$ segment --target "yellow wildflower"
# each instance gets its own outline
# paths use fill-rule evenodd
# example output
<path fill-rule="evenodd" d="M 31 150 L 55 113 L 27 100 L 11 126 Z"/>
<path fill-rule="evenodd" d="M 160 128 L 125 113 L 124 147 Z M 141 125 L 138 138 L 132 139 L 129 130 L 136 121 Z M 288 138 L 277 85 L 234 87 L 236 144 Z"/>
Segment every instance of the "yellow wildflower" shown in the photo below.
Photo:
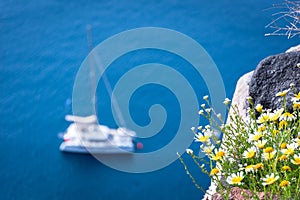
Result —
<path fill-rule="evenodd" d="M 287 96 L 285 95 L 289 92 L 289 88 L 288 90 L 285 90 L 277 93 L 276 95 L 278 98 L 278 96 L 282 97 Z"/>
<path fill-rule="evenodd" d="M 212 176 L 217 174 L 221 171 L 217 168 L 213 168 L 210 173 L 210 176 Z"/>
<path fill-rule="evenodd" d="M 281 143 L 280 147 L 281 149 L 285 149 L 287 147 L 287 143 L 283 142 L 284 143 Z"/>
<path fill-rule="evenodd" d="M 275 136 L 276 136 L 279 131 L 279 130 L 274 129 L 272 132 L 274 137 Z"/>
<path fill-rule="evenodd" d="M 288 159 L 287 155 L 281 155 L 278 159 L 278 160 L 283 161 Z"/>
<path fill-rule="evenodd" d="M 213 155 L 211 159 L 214 160 L 219 161 L 217 160 L 222 160 L 222 159 L 225 154 L 225 152 L 221 150 L 217 151 L 216 149 L 215 154 L 216 155 Z"/>
<path fill-rule="evenodd" d="M 259 163 L 255 165 L 253 167 L 254 170 L 263 169 L 263 163 Z"/>
<path fill-rule="evenodd" d="M 300 100 L 300 92 L 297 93 L 299 94 L 294 95 L 296 96 L 292 98 L 292 101 L 295 102 Z"/>
<path fill-rule="evenodd" d="M 286 127 L 287 126 L 287 122 L 284 120 L 283 120 L 279 122 L 279 130 L 280 130 Z"/>
<path fill-rule="evenodd" d="M 257 123 L 264 123 L 269 121 L 270 120 L 270 116 L 268 114 L 264 113 L 258 118 Z"/>
<path fill-rule="evenodd" d="M 284 166 L 283 165 L 282 170 L 287 171 L 291 171 L 291 168 L 288 166 Z"/>
<path fill-rule="evenodd" d="M 300 102 L 294 102 L 293 105 L 293 109 L 295 110 L 300 109 Z"/>
<path fill-rule="evenodd" d="M 267 147 L 264 149 L 264 153 L 270 153 L 274 151 L 275 150 L 271 147 Z"/>
<path fill-rule="evenodd" d="M 219 156 L 223 157 L 225 154 L 225 152 L 223 151 L 218 151 L 216 155 Z"/>
<path fill-rule="evenodd" d="M 254 108 L 260 113 L 262 113 L 263 107 L 261 104 L 256 104 L 258 105 Z"/>
<path fill-rule="evenodd" d="M 258 127 L 258 130 L 257 131 L 261 133 L 266 130 L 266 126 L 262 126 Z"/>
<path fill-rule="evenodd" d="M 290 183 L 290 182 L 286 180 L 284 180 L 278 185 L 281 187 L 285 187 L 291 184 Z"/>

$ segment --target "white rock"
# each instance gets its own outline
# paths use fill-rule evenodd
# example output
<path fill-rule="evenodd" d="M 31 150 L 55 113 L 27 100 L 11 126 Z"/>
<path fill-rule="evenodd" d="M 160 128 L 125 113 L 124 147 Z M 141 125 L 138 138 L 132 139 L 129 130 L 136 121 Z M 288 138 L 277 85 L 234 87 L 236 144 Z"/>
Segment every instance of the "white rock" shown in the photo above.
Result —
<path fill-rule="evenodd" d="M 249 83 L 253 74 L 254 70 L 243 75 L 238 81 L 236 86 L 235 91 L 233 96 L 231 105 L 237 105 L 240 115 L 242 118 L 246 118 L 247 114 L 247 100 L 246 100 L 249 95 Z M 228 117 L 226 123 L 228 124 L 230 121 L 230 117 L 229 117 Z M 232 110 L 230 110 L 228 115 L 229 116 L 232 114 Z"/>
<path fill-rule="evenodd" d="M 300 43 L 299 45 L 289 48 L 286 52 L 286 53 L 291 52 L 300 51 Z"/>

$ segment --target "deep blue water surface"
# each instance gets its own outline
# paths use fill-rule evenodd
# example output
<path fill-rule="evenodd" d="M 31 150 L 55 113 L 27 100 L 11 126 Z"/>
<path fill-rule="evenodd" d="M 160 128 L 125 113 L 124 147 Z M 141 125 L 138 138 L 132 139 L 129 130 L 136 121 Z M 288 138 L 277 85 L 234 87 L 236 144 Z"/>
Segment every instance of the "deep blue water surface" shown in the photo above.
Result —
<path fill-rule="evenodd" d="M 220 0 L 216 1 L 200 0 L 126 0 L 122 1 L 84 0 L 68 1 L 64 0 L 48 1 L 35 0 L 31 1 L 16 0 L 0 1 L 0 199 L 135 199 L 200 199 L 203 194 L 195 188 L 178 161 L 161 170 L 144 174 L 131 174 L 117 171 L 100 163 L 91 156 L 63 154 L 58 150 L 60 143 L 57 133 L 63 131 L 68 125 L 64 120 L 65 114 L 71 113 L 71 108 L 66 105 L 66 100 L 72 98 L 72 90 L 77 70 L 88 53 L 88 47 L 86 37 L 86 25 L 91 24 L 93 28 L 94 45 L 117 33 L 130 29 L 149 26 L 169 28 L 186 34 L 201 44 L 213 58 L 222 75 L 228 97 L 232 96 L 236 82 L 241 75 L 254 69 L 258 62 L 266 56 L 282 52 L 299 42 L 298 38 L 288 40 L 283 37 L 264 37 L 267 31 L 264 27 L 271 19 L 271 13 L 263 10 L 272 6 L 270 0 Z M 160 103 L 169 111 L 167 128 L 163 129 L 167 137 L 160 135 L 144 142 L 145 147 L 143 151 L 150 151 L 160 148 L 172 138 L 172 133 L 178 127 L 179 115 L 176 111 L 178 104 L 177 100 L 169 101 L 174 96 L 162 88 L 149 85 L 139 90 L 133 97 L 136 103 L 131 109 L 133 119 L 143 126 L 149 123 L 147 116 L 148 109 L 151 104 Z M 139 64 L 154 62 L 164 63 L 175 68 L 185 61 L 173 59 L 167 52 L 150 50 L 142 53 L 138 51 L 118 59 L 106 73 L 113 84 L 120 76 L 122 71 Z M 98 112 L 103 123 L 113 127 L 115 124 L 106 108 L 109 104 L 109 98 L 103 94 L 102 100 L 98 104 Z M 199 100 L 208 91 L 200 78 L 191 76 L 193 72 L 186 71 L 198 93 Z M 207 187 L 209 180 L 195 167 L 191 167 L 202 186 Z M 114 66 L 124 66 L 121 71 L 115 69 Z M 104 93 L 99 84 L 98 95 Z"/>

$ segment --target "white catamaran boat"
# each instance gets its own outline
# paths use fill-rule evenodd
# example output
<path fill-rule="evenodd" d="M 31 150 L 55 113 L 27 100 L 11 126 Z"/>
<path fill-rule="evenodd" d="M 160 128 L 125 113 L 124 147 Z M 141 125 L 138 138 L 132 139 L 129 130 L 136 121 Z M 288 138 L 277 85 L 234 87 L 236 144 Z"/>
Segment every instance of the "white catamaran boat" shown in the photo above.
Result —
<path fill-rule="evenodd" d="M 84 117 L 80 116 L 67 115 L 65 118 L 68 121 L 72 122 L 63 135 L 64 142 L 60 146 L 60 150 L 64 152 L 80 153 L 103 154 L 113 154 L 132 153 L 135 149 L 134 140 L 133 140 L 136 135 L 135 132 L 121 127 L 117 129 L 111 129 L 106 126 L 98 124 L 97 117 L 96 115 L 92 115 Z M 125 127 L 126 126 L 121 112 L 118 104 L 112 93 L 112 90 L 109 82 L 105 75 L 103 75 L 104 83 L 108 93 L 112 100 L 113 106 L 117 113 L 120 124 Z M 94 82 L 95 78 L 93 75 L 95 70 L 94 67 L 98 67 L 100 71 L 104 71 L 104 70 L 100 62 L 98 61 L 96 56 L 91 53 L 90 59 L 94 59 L 91 66 L 91 79 L 92 87 L 95 88 Z M 88 26 L 88 38 L 90 50 L 92 50 L 91 28 L 92 27 Z M 96 102 L 96 97 L 93 97 L 91 103 L 95 108 Z M 143 146 L 141 143 L 137 143 L 137 148 L 141 150 Z"/>
<path fill-rule="evenodd" d="M 68 115 L 64 118 L 68 121 L 72 122 L 63 136 L 64 142 L 60 146 L 60 150 L 64 152 L 80 153 L 103 154 L 126 154 L 134 152 L 135 146 L 133 142 L 133 138 L 135 137 L 135 132 L 129 130 L 125 128 L 111 129 L 106 126 L 99 125 L 97 121 L 97 117 L 94 115 L 84 117 Z"/>

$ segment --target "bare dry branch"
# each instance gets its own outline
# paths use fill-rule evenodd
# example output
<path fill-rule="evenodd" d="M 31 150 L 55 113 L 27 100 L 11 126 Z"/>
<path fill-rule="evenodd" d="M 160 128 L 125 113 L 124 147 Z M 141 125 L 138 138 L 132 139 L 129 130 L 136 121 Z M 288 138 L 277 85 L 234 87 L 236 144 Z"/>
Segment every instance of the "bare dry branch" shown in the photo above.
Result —
<path fill-rule="evenodd" d="M 274 29 L 274 31 L 270 33 L 265 34 L 265 36 L 274 36 L 272 35 L 281 36 L 287 36 L 288 38 L 292 38 L 296 36 L 300 36 L 300 1 L 296 1 L 284 0 L 284 3 L 276 5 L 273 5 L 273 9 L 279 9 L 281 10 L 271 15 L 276 18 L 272 20 L 269 24 L 266 25 L 266 28 Z"/>

